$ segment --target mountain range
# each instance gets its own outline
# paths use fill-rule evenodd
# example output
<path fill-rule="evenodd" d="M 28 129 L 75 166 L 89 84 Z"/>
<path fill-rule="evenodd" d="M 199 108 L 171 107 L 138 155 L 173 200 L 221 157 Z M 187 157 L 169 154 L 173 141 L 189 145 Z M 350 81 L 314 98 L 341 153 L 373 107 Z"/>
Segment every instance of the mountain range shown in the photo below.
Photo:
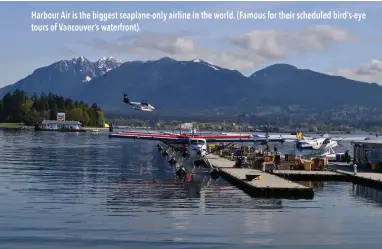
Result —
<path fill-rule="evenodd" d="M 290 105 L 299 105 L 305 108 L 326 109 L 343 105 L 377 107 L 382 106 L 382 87 L 377 84 L 361 82 L 338 76 L 333 76 L 306 69 L 299 69 L 289 64 L 275 64 L 259 70 L 247 77 L 237 71 L 219 67 L 198 59 L 190 61 L 179 61 L 166 57 L 158 60 L 146 61 L 134 61 L 124 62 L 112 57 L 102 58 L 94 63 L 82 56 L 67 60 L 62 60 L 45 67 L 38 68 L 30 75 L 14 83 L 0 89 L 0 98 L 8 91 L 13 91 L 18 88 L 24 90 L 30 95 L 34 93 L 50 92 L 90 103 L 96 102 L 105 112 L 133 112 L 122 102 L 122 97 L 125 92 L 132 101 L 138 101 L 145 100 L 155 106 L 157 113 L 169 114 L 182 113 L 189 114 L 198 112 L 208 115 L 230 114 L 241 112 L 254 112 L 263 106 L 273 106 L 282 109 L 286 114 Z"/>

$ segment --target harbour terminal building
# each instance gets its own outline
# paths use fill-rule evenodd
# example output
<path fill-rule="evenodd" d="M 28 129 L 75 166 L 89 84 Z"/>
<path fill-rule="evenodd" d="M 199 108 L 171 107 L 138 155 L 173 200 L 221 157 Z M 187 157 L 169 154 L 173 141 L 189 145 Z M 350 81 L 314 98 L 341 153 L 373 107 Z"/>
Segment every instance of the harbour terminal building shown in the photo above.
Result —
<path fill-rule="evenodd" d="M 352 141 L 351 144 L 353 146 L 353 150 L 354 162 L 359 168 L 377 170 L 382 170 L 382 139 L 378 140 L 370 140 Z"/>

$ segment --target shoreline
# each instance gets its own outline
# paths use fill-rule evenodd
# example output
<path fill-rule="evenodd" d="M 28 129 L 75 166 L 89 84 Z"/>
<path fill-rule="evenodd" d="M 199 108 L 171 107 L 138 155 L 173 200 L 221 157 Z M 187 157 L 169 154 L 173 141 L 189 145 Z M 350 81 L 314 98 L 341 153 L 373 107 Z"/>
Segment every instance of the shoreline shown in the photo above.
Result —
<path fill-rule="evenodd" d="M 33 130 L 35 126 L 26 126 L 22 124 L 24 123 L 0 123 L 0 130 Z M 119 126 L 115 126 L 114 129 L 118 129 L 139 130 L 149 130 L 153 131 L 162 130 L 167 130 L 165 129 L 160 129 L 152 127 L 148 128 L 149 127 L 139 127 Z M 358 132 L 352 132 L 348 133 L 339 131 L 331 131 L 333 132 L 328 132 L 328 134 L 337 135 L 345 135 L 358 134 Z M 93 129 L 97 129 L 101 131 L 107 131 L 110 129 L 107 127 L 82 127 L 82 129 L 89 131 Z M 285 131 L 281 132 L 269 132 L 269 134 L 286 134 L 290 135 L 290 133 Z M 265 133 L 265 131 L 242 131 L 242 132 L 251 133 Z M 228 129 L 226 130 L 218 130 L 221 132 L 240 132 L 235 130 Z M 323 132 L 311 132 L 305 131 L 304 134 L 320 134 Z M 374 134 L 375 136 L 375 133 L 368 131 L 363 131 L 360 133 L 366 133 L 370 135 Z M 215 131 L 217 130 L 210 129 L 206 129 L 202 131 Z M 171 129 L 169 130 L 173 130 L 175 129 Z"/>
<path fill-rule="evenodd" d="M 18 123 L 0 123 L 0 130 L 34 130 L 34 126 L 26 126 L 22 124 Z M 101 131 L 106 130 L 108 131 L 110 129 L 106 127 L 83 127 L 81 128 L 87 131 L 90 131 L 94 129 L 97 129 Z"/>

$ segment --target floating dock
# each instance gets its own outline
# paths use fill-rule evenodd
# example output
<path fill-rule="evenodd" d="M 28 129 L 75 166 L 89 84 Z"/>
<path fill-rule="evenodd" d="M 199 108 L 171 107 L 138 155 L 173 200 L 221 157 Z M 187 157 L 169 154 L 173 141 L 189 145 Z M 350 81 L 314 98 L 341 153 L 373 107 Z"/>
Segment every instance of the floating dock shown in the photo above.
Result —
<path fill-rule="evenodd" d="M 341 173 L 349 179 L 354 183 L 363 185 L 368 186 L 379 189 L 382 189 L 382 175 L 381 173 L 367 172 L 360 172 L 356 174 L 353 172 L 345 170 L 335 170 L 335 172 Z"/>
<path fill-rule="evenodd" d="M 240 168 L 218 168 L 219 171 L 222 177 L 226 179 L 227 181 L 241 189 L 245 192 L 252 197 L 265 197 L 269 198 L 274 197 L 282 197 L 296 199 L 311 199 L 314 197 L 314 193 L 312 189 L 308 187 L 302 185 L 279 177 L 274 175 L 257 170 Z"/>
<path fill-rule="evenodd" d="M 312 189 L 302 185 L 282 178 L 275 175 L 258 170 L 243 168 L 234 168 L 235 162 L 218 156 L 210 154 L 206 156 L 209 166 L 216 169 L 217 172 L 225 179 L 233 185 L 239 188 L 252 197 L 265 197 L 269 198 L 274 197 L 280 197 L 298 199 L 300 198 L 305 199 L 311 199 L 314 197 L 314 193 Z"/>
<path fill-rule="evenodd" d="M 330 171 L 315 171 L 293 170 L 274 170 L 273 173 L 274 174 L 281 177 L 294 181 L 350 181 L 349 177 L 346 175 L 338 172 Z"/>
<path fill-rule="evenodd" d="M 207 154 L 206 156 L 209 167 L 214 168 L 233 168 L 235 163 L 235 162 L 219 156 L 214 154 Z"/>
<path fill-rule="evenodd" d="M 346 163 L 329 163 L 328 170 L 318 171 L 292 170 L 274 170 L 270 173 L 248 168 L 234 168 L 235 162 L 217 155 L 209 154 L 206 157 L 208 162 L 208 166 L 217 169 L 213 173 L 221 176 L 233 185 L 241 189 L 252 197 L 265 197 L 298 198 L 309 199 L 313 198 L 314 194 L 312 189 L 291 181 L 336 181 L 351 182 L 379 189 L 382 189 L 382 173 L 368 172 L 361 171 L 354 175 L 354 168 Z"/>

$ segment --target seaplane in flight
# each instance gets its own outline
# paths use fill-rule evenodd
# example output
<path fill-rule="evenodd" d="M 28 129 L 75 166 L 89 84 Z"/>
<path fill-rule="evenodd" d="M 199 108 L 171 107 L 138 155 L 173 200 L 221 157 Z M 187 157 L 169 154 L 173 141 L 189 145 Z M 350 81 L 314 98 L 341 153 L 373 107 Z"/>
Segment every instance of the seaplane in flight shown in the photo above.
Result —
<path fill-rule="evenodd" d="M 156 109 L 150 104 L 143 100 L 140 102 L 131 102 L 128 97 L 127 94 L 124 94 L 124 103 L 128 104 L 134 107 L 132 108 L 135 110 L 147 112 L 151 112 Z"/>

